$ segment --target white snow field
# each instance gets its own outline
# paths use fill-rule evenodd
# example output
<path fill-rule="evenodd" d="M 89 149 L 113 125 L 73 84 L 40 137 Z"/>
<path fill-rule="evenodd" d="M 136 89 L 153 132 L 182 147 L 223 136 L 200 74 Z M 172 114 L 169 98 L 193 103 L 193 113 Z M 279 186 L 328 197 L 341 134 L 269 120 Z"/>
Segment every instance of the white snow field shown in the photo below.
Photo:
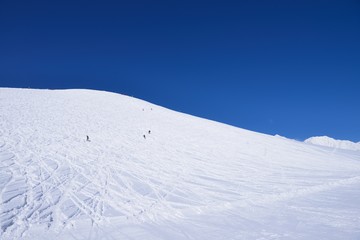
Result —
<path fill-rule="evenodd" d="M 0 88 L 0 239 L 80 240 L 95 239 L 145 239 L 149 240 L 166 239 L 172 240 L 253 239 L 261 240 L 274 239 L 342 239 L 360 239 L 360 151 L 336 150 L 278 137 L 258 133 L 172 111 L 141 100 L 113 93 L 90 90 L 41 90 Z M 90 141 L 85 141 L 88 134 Z"/>
<path fill-rule="evenodd" d="M 306 143 L 308 143 L 323 146 L 338 149 L 343 149 L 356 151 L 360 151 L 360 142 L 356 143 L 346 140 L 338 140 L 325 136 L 319 136 L 317 137 L 312 137 L 305 140 Z"/>

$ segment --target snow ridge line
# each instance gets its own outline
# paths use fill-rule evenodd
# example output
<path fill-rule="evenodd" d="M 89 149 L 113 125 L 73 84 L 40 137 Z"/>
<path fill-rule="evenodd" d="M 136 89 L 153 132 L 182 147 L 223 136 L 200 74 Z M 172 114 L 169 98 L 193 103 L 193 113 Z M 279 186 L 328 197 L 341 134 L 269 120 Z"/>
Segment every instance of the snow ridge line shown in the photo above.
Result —
<path fill-rule="evenodd" d="M 256 201 L 254 201 L 251 203 L 255 205 L 262 204 L 269 204 L 274 202 L 287 200 L 299 197 L 301 197 L 320 192 L 331 190 L 331 189 L 339 187 L 357 183 L 360 182 L 360 176 L 355 176 L 357 177 L 353 177 L 339 180 L 309 187 L 295 190 L 278 194 L 275 194 L 267 196 Z"/>
<path fill-rule="evenodd" d="M 202 206 L 196 208 L 196 212 L 199 214 L 206 211 L 217 212 L 226 210 L 230 210 L 236 208 L 246 208 L 254 206 L 263 206 L 278 202 L 289 200 L 295 198 L 300 198 L 315 193 L 327 191 L 335 188 L 352 184 L 360 183 L 360 176 L 356 176 L 354 177 L 348 178 L 326 183 L 290 191 L 276 194 L 264 195 L 259 196 L 259 195 L 253 197 L 245 200 L 236 201 L 232 202 L 226 202 L 221 204 L 213 205 Z"/>

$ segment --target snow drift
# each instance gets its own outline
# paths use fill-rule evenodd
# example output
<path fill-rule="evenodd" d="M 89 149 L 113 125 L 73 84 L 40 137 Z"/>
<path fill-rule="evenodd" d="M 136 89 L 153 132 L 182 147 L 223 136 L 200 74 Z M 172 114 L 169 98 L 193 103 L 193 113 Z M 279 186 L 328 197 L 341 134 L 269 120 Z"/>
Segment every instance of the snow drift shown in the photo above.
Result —
<path fill-rule="evenodd" d="M 180 113 L 134 98 L 107 92 L 87 90 L 41 90 L 0 88 L 0 239 L 360 239 L 360 156 L 358 152 L 337 152 L 304 143 L 257 133 Z"/>
<path fill-rule="evenodd" d="M 306 143 L 333 148 L 338 149 L 351 150 L 356 151 L 360 151 L 360 142 L 356 143 L 346 140 L 338 140 L 325 136 L 320 136 L 316 137 L 312 137 L 305 140 Z"/>

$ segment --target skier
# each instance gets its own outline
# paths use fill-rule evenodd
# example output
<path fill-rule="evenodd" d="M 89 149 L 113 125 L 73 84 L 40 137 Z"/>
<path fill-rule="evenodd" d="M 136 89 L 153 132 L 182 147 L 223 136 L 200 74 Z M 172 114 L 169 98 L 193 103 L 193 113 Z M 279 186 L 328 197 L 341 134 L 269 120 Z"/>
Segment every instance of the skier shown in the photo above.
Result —
<path fill-rule="evenodd" d="M 148 133 L 151 134 L 151 130 L 149 130 Z"/>
<path fill-rule="evenodd" d="M 86 138 L 87 136 L 86 141 L 90 142 L 90 139 L 88 135 L 87 134 Z"/>

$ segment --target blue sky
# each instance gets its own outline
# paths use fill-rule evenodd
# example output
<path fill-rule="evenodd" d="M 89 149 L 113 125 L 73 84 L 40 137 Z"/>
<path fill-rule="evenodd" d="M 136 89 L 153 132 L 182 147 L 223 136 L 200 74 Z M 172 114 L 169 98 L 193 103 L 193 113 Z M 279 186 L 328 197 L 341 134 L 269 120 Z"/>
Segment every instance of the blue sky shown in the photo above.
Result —
<path fill-rule="evenodd" d="M 320 1 L 151 1 L 32 1 L 0 0 L 0 87 L 56 88 L 86 88 L 106 90 L 130 95 L 179 111 L 260 132 L 280 135 L 301 140 L 314 135 L 326 135 L 336 138 L 360 142 L 360 1 Z"/>

